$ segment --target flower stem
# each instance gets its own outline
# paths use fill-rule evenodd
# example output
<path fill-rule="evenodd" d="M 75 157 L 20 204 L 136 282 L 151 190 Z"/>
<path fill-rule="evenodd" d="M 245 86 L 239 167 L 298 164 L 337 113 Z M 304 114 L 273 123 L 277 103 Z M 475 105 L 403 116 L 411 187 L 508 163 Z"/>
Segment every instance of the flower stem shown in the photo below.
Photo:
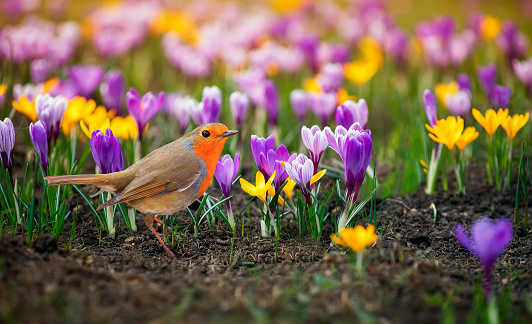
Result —
<path fill-rule="evenodd" d="M 361 274 L 363 271 L 363 250 L 357 253 L 356 254 L 356 261 L 355 270 L 357 274 Z"/>
<path fill-rule="evenodd" d="M 451 151 L 451 157 L 453 164 L 453 165 L 455 172 L 456 179 L 458 187 L 458 189 L 461 193 L 465 194 L 465 187 L 463 183 L 463 181 L 460 170 L 460 166 L 459 165 L 456 161 L 453 151 Z"/>
<path fill-rule="evenodd" d="M 355 195 L 350 195 L 347 199 L 345 208 L 338 222 L 337 231 L 338 233 L 339 231 L 346 227 L 349 214 L 349 210 L 350 210 L 353 203 L 353 196 Z"/>

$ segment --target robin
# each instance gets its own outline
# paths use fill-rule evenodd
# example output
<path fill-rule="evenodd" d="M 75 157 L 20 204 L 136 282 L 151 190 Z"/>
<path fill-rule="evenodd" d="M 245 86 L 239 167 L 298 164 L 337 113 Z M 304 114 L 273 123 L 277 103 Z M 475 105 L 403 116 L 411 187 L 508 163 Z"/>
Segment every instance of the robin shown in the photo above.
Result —
<path fill-rule="evenodd" d="M 153 221 L 163 222 L 154 217 L 158 215 L 170 215 L 182 210 L 201 197 L 211 183 L 217 164 L 227 138 L 239 132 L 229 129 L 225 125 L 216 123 L 202 125 L 175 141 L 155 150 L 123 171 L 105 174 L 66 175 L 62 176 L 49 176 L 45 178 L 49 185 L 65 185 L 69 184 L 92 185 L 116 195 L 97 208 L 99 210 L 112 205 L 124 202 L 135 208 L 146 215 L 144 220 L 146 225 L 156 236 L 170 257 L 177 261 L 177 259 L 153 228 Z"/>

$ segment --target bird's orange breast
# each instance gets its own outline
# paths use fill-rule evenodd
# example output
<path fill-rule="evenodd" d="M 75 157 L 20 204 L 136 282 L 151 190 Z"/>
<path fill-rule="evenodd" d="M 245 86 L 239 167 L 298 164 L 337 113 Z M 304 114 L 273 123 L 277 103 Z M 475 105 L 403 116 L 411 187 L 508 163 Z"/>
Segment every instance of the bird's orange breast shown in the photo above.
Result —
<path fill-rule="evenodd" d="M 201 142 L 193 146 L 193 150 L 195 154 L 205 162 L 207 170 L 207 176 L 202 180 L 197 198 L 199 198 L 208 188 L 212 180 L 214 173 L 216 169 L 217 163 L 223 150 L 226 139 L 220 139 L 215 143 L 208 143 L 211 145 L 207 145 Z"/>

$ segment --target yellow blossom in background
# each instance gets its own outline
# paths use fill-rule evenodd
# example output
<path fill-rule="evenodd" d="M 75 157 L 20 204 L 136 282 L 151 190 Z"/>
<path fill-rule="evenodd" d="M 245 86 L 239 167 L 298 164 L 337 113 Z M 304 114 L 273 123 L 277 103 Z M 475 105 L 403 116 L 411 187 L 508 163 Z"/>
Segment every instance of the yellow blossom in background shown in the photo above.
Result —
<path fill-rule="evenodd" d="M 37 114 L 35 106 L 35 99 L 31 102 L 25 97 L 21 94 L 18 99 L 18 102 L 14 100 L 12 102 L 13 107 L 19 112 L 23 114 L 32 122 L 36 122 L 37 120 Z"/>
<path fill-rule="evenodd" d="M 7 89 L 7 85 L 5 84 L 0 84 L 0 96 L 1 96 L 5 93 Z"/>
<path fill-rule="evenodd" d="M 345 228 L 339 231 L 339 235 L 333 234 L 330 236 L 331 240 L 337 244 L 351 248 L 356 254 L 362 251 L 368 246 L 373 244 L 378 240 L 378 236 L 375 232 L 375 227 L 371 224 L 365 228 L 359 224 L 354 228 Z"/>
<path fill-rule="evenodd" d="M 83 118 L 92 114 L 96 107 L 95 101 L 91 99 L 89 100 L 83 97 L 74 97 L 69 103 L 65 112 L 61 125 L 64 135 L 68 134 L 78 123 Z"/>
<path fill-rule="evenodd" d="M 428 124 L 425 125 L 427 130 L 430 132 L 429 137 L 438 143 L 444 144 L 451 152 L 462 134 L 464 127 L 464 120 L 460 117 L 449 116 L 445 119 L 438 120 L 435 125 L 431 128 Z"/>
<path fill-rule="evenodd" d="M 135 139 L 138 133 L 138 129 L 136 124 L 133 118 L 129 114 L 126 118 L 119 116 L 112 118 L 110 122 L 110 127 L 114 135 L 118 137 L 122 138 L 126 140 Z"/>
<path fill-rule="evenodd" d="M 197 40 L 198 34 L 193 20 L 187 13 L 174 10 L 161 10 L 159 14 L 150 22 L 150 30 L 152 34 L 160 35 L 169 32 L 175 32 L 182 40 L 191 44 L 195 44 Z"/>
<path fill-rule="evenodd" d="M 487 110 L 484 117 L 477 109 L 473 108 L 472 111 L 473 116 L 476 120 L 486 131 L 491 139 L 498 128 L 508 115 L 508 109 L 504 109 L 500 108 L 496 113 L 492 108 Z"/>
<path fill-rule="evenodd" d="M 275 177 L 275 170 L 271 176 L 266 183 L 265 179 L 262 173 L 259 170 L 256 174 L 256 184 L 255 186 L 250 183 L 242 178 L 240 178 L 240 182 L 242 190 L 252 196 L 256 196 L 264 202 L 266 202 L 266 195 L 272 186 L 272 183 Z"/>
<path fill-rule="evenodd" d="M 428 169 L 427 171 L 428 166 L 426 162 L 423 160 L 419 160 L 420 163 L 423 167 L 423 171 L 426 175 L 428 171 Z"/>
<path fill-rule="evenodd" d="M 58 85 L 59 85 L 60 81 L 61 80 L 57 77 L 53 77 L 43 83 L 43 93 L 49 93 L 55 90 Z"/>
<path fill-rule="evenodd" d="M 482 38 L 489 40 L 494 39 L 499 33 L 501 28 L 501 24 L 499 20 L 497 18 L 487 15 L 486 15 L 481 20 L 479 28 Z"/>
<path fill-rule="evenodd" d="M 306 79 L 303 83 L 303 89 L 308 92 L 311 92 L 322 93 L 323 91 L 321 87 L 321 86 L 317 80 L 317 77 L 315 77 L 311 79 Z"/>
<path fill-rule="evenodd" d="M 351 100 L 357 102 L 358 100 L 358 98 L 357 97 L 353 95 L 349 95 L 346 89 L 342 88 L 339 88 L 337 92 L 337 104 L 338 106 L 343 104 L 346 101 Z"/>
<path fill-rule="evenodd" d="M 517 133 L 528 121 L 529 117 L 529 113 L 528 112 L 524 115 L 515 114 L 514 116 L 506 116 L 506 118 L 501 122 L 501 126 L 506 132 L 510 140 L 513 141 Z"/>
<path fill-rule="evenodd" d="M 366 37 L 358 44 L 361 52 L 361 58 L 349 63 L 345 64 L 344 69 L 344 74 L 347 79 L 357 84 L 364 84 L 372 78 L 377 73 L 383 62 L 383 57 L 381 47 L 377 41 L 369 37 Z"/>
<path fill-rule="evenodd" d="M 449 94 L 451 95 L 456 93 L 459 89 L 459 85 L 456 81 L 452 81 L 452 82 L 446 84 L 440 83 L 435 86 L 435 94 L 439 101 L 446 107 L 448 107 L 447 106 L 445 102 L 445 97 Z"/>
<path fill-rule="evenodd" d="M 99 130 L 103 132 L 108 128 L 110 128 L 110 119 L 115 115 L 114 111 L 110 111 L 108 112 L 106 108 L 102 106 L 98 106 L 93 112 L 92 114 L 84 118 L 80 121 L 80 125 L 83 132 L 88 138 L 91 138 L 92 132 L 95 130 Z"/>
<path fill-rule="evenodd" d="M 473 141 L 479 136 L 479 132 L 473 127 L 467 127 L 456 143 L 456 146 L 460 149 L 458 150 L 463 151 L 466 146 Z"/>
<path fill-rule="evenodd" d="M 280 13 L 288 13 L 296 11 L 301 8 L 304 3 L 304 0 L 271 0 L 270 3 L 271 8 Z"/>
<path fill-rule="evenodd" d="M 271 62 L 269 63 L 268 63 L 265 70 L 266 70 L 266 74 L 270 77 L 273 77 L 277 75 L 279 71 L 279 67 L 275 62 Z"/>

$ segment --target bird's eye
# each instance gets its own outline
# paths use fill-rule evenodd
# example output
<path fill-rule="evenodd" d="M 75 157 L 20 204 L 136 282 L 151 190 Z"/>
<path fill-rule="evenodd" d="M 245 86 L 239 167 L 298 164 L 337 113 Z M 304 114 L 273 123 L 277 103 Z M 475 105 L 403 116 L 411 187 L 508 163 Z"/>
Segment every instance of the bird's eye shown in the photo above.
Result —
<path fill-rule="evenodd" d="M 209 131 L 205 130 L 203 131 L 202 131 L 201 135 L 205 138 L 207 138 L 211 135 Z"/>

